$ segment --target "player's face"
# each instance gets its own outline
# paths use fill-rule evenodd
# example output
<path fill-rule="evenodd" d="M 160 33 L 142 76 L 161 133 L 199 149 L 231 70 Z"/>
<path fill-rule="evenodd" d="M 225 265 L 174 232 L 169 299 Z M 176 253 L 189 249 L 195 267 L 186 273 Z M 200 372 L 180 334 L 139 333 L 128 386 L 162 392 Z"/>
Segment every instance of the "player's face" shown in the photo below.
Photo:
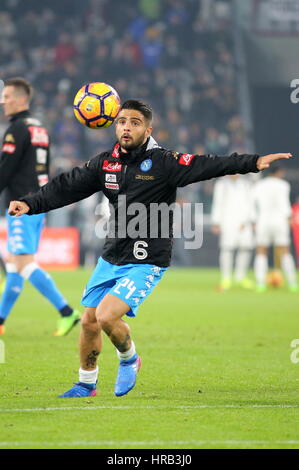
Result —
<path fill-rule="evenodd" d="M 126 152 L 134 149 L 142 145 L 147 139 L 151 135 L 152 129 L 149 125 L 142 113 L 136 110 L 128 109 L 124 109 L 120 111 L 120 112 L 116 120 L 116 135 L 117 139 L 120 144 L 121 148 Z"/>
<path fill-rule="evenodd" d="M 23 110 L 28 108 L 28 105 L 26 97 L 18 92 L 12 85 L 4 87 L 1 99 L 1 103 L 3 107 L 5 116 L 11 116 Z"/>

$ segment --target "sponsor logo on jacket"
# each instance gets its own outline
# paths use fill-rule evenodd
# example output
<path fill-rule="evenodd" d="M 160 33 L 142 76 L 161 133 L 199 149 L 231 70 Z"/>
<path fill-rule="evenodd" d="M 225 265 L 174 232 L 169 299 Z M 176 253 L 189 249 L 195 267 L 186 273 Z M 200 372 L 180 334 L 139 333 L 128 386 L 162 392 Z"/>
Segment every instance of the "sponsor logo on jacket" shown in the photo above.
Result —
<path fill-rule="evenodd" d="M 155 178 L 155 176 L 151 175 L 143 175 L 137 174 L 136 176 L 135 174 L 135 179 L 140 180 L 146 180 L 144 181 L 154 180 Z"/>
<path fill-rule="evenodd" d="M 28 128 L 30 132 L 31 138 L 31 143 L 33 146 L 37 146 L 48 147 L 49 145 L 49 138 L 48 133 L 46 129 L 42 127 L 33 126 L 29 126 Z"/>
<path fill-rule="evenodd" d="M 13 134 L 6 134 L 5 139 L 4 137 L 4 142 L 7 143 L 15 143 L 15 140 Z"/>
<path fill-rule="evenodd" d="M 110 182 L 116 182 L 117 180 L 117 176 L 115 174 L 111 174 L 107 173 L 106 175 L 105 173 L 105 181 Z"/>
<path fill-rule="evenodd" d="M 108 189 L 118 190 L 119 188 L 119 184 L 115 183 L 109 183 L 105 182 L 105 187 Z"/>
<path fill-rule="evenodd" d="M 7 153 L 12 154 L 14 153 L 16 149 L 16 145 L 11 143 L 4 143 L 3 147 L 2 148 L 2 152 L 3 152 Z"/>
<path fill-rule="evenodd" d="M 108 162 L 106 159 L 103 163 L 102 168 L 102 170 L 107 171 L 115 171 L 113 172 L 121 171 L 122 167 L 122 165 L 120 163 L 116 162 Z"/>
<path fill-rule="evenodd" d="M 186 165 L 184 166 L 189 166 L 191 162 L 195 155 L 193 154 L 183 153 L 185 154 L 182 154 L 179 160 L 179 164 Z"/>

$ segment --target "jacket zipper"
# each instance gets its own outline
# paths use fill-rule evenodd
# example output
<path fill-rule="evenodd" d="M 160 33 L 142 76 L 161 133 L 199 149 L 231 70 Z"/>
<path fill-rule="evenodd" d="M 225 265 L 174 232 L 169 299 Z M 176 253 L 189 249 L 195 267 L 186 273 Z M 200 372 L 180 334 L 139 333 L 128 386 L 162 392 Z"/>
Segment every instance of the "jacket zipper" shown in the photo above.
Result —
<path fill-rule="evenodd" d="M 118 235 L 115 242 L 115 264 L 117 264 L 118 256 Z M 124 183 L 123 181 L 122 190 L 126 185 L 126 179 L 127 165 L 124 165 L 123 177 Z"/>

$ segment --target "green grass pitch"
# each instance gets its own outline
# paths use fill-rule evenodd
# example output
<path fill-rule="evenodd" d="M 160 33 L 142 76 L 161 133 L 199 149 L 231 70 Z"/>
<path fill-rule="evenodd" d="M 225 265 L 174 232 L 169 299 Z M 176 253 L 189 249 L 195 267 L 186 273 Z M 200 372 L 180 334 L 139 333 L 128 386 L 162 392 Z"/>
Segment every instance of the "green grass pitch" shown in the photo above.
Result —
<path fill-rule="evenodd" d="M 2 337 L 5 348 L 5 362 L 0 364 L 0 448 L 95 448 L 118 449 L 277 448 L 299 448 L 299 364 L 291 361 L 291 341 L 299 337 L 299 325 L 298 294 L 290 294 L 283 288 L 260 294 L 235 288 L 225 293 L 215 292 L 214 287 L 218 280 L 217 270 L 191 269 L 171 269 L 148 299 L 141 305 L 137 319 L 129 319 L 133 337 L 143 362 L 135 389 L 126 396 L 117 398 L 113 392 L 117 368 L 116 353 L 106 337 L 100 363 L 98 396 L 86 399 L 58 399 L 57 395 L 64 392 L 77 380 L 78 364 L 78 326 L 65 338 L 52 337 L 58 314 L 29 284 L 25 289 L 7 323 L 6 335 Z M 79 306 L 81 293 L 91 272 L 80 270 L 74 272 L 54 272 L 53 276 L 65 295 L 73 305 Z"/>

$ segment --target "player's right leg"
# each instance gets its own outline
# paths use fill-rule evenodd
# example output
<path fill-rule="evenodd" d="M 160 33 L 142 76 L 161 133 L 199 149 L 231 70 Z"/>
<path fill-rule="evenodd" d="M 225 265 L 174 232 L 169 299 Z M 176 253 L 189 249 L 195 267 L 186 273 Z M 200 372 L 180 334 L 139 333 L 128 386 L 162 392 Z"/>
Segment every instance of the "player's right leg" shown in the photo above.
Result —
<path fill-rule="evenodd" d="M 24 280 L 18 271 L 18 267 L 14 262 L 14 257 L 9 252 L 6 267 L 6 272 L 7 272 L 5 285 L 1 299 L 0 304 L 0 335 L 3 335 L 5 332 L 5 328 L 4 324 L 8 317 L 14 305 L 22 291 L 24 284 Z"/>
<path fill-rule="evenodd" d="M 136 383 L 137 374 L 141 366 L 141 360 L 136 352 L 134 343 L 131 338 L 129 325 L 121 318 L 131 310 L 130 305 L 121 298 L 108 293 L 97 307 L 96 314 L 97 319 L 102 328 L 105 332 L 116 349 L 119 360 L 119 366 L 118 373 L 115 385 L 115 396 L 123 396 L 133 389 Z"/>
<path fill-rule="evenodd" d="M 98 305 L 113 285 L 115 281 L 112 280 L 114 275 L 113 270 L 109 269 L 109 264 L 100 258 L 96 267 L 86 286 L 81 302 L 85 308 L 84 313 L 81 319 L 80 344 L 80 360 L 79 379 L 70 390 L 59 396 L 62 398 L 92 396 L 96 395 L 96 386 L 98 374 L 97 360 L 102 348 L 102 336 L 101 327 L 96 318 L 96 309 Z"/>
<path fill-rule="evenodd" d="M 87 307 L 81 319 L 80 344 L 80 357 L 79 380 L 72 388 L 60 396 L 62 398 L 75 398 L 92 396 L 96 396 L 96 387 L 98 379 L 98 368 L 97 363 L 98 357 L 102 349 L 102 338 L 100 325 L 98 323 L 95 314 L 96 308 Z"/>

